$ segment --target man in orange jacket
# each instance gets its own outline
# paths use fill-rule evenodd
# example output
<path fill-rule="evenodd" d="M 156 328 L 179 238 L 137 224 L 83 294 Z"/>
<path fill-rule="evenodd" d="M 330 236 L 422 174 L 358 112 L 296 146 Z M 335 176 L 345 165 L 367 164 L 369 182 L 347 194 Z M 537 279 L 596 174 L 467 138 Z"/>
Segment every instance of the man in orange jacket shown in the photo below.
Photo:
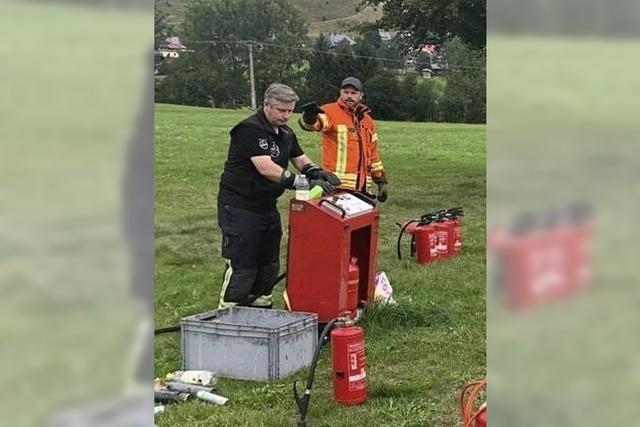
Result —
<path fill-rule="evenodd" d="M 302 107 L 303 113 L 299 123 L 303 130 L 322 132 L 322 167 L 335 173 L 342 183 L 341 188 L 366 192 L 369 187 L 368 180 L 372 180 L 378 187 L 377 199 L 382 203 L 388 198 L 388 184 L 380 156 L 378 152 L 378 137 L 375 123 L 369 114 L 370 110 L 362 101 L 364 93 L 363 86 L 360 80 L 354 77 L 347 77 L 341 83 L 340 96 L 336 102 L 327 104 L 320 107 L 315 103 L 309 103 Z"/>

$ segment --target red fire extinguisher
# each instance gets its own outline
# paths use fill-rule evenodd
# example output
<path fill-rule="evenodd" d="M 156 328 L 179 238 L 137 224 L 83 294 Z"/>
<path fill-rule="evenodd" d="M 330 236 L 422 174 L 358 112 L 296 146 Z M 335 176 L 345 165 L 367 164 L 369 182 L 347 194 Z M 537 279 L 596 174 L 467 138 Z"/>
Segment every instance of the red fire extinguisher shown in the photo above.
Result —
<path fill-rule="evenodd" d="M 414 233 L 413 239 L 415 242 L 416 252 L 415 250 L 416 261 L 420 264 L 425 264 L 434 260 L 437 259 L 437 237 L 436 230 L 430 223 L 417 227 Z"/>
<path fill-rule="evenodd" d="M 462 246 L 462 225 L 463 207 L 453 207 L 436 212 L 434 215 L 437 219 L 437 224 L 440 224 L 438 236 L 438 249 L 439 257 L 444 258 L 449 258 L 457 255 L 461 252 Z"/>
<path fill-rule="evenodd" d="M 344 319 L 337 322 L 331 334 L 331 343 L 334 397 L 337 402 L 347 405 L 361 404 L 367 399 L 367 386 L 364 332 L 362 328 L 356 325 L 352 319 Z"/>
<path fill-rule="evenodd" d="M 316 368 L 320 352 L 326 337 L 331 332 L 332 363 L 334 398 L 342 404 L 351 405 L 363 403 L 366 399 L 367 393 L 366 367 L 364 333 L 363 329 L 356 325 L 355 321 L 347 317 L 339 317 L 329 321 L 321 332 L 315 352 L 310 366 L 304 393 L 300 394 L 297 387 L 297 380 L 293 385 L 294 397 L 300 413 L 297 423 L 297 427 L 307 427 L 306 417 L 311 397 Z"/>
<path fill-rule="evenodd" d="M 401 228 L 397 243 L 397 250 L 398 258 L 401 259 L 401 239 L 405 232 L 412 234 L 411 245 L 411 255 L 415 257 L 417 262 L 421 264 L 425 264 L 439 258 L 447 258 L 459 254 L 462 248 L 462 225 L 463 207 L 453 207 L 432 213 L 427 213 L 423 215 L 418 219 L 411 220 L 402 225 L 398 223 Z"/>
<path fill-rule="evenodd" d="M 351 257 L 349 266 L 348 270 L 347 293 L 347 310 L 351 313 L 351 317 L 355 317 L 357 314 L 358 303 L 359 281 L 359 268 L 357 263 L 358 259 L 355 257 Z"/>
<path fill-rule="evenodd" d="M 454 255 L 458 255 L 461 251 L 462 247 L 462 218 L 457 217 L 452 220 L 454 227 L 453 251 Z"/>
<path fill-rule="evenodd" d="M 452 254 L 449 249 L 450 249 L 450 243 L 453 238 L 453 232 L 452 225 L 449 221 L 445 221 L 441 219 L 436 222 L 433 225 L 437 239 L 436 249 L 438 258 L 444 259 L 449 258 Z"/>
<path fill-rule="evenodd" d="M 404 234 L 406 232 L 411 234 L 411 256 L 415 256 L 418 263 L 423 264 L 433 261 L 437 258 L 437 252 L 436 248 L 437 242 L 437 238 L 436 231 L 431 224 L 437 217 L 429 213 L 422 216 L 421 218 L 408 221 L 404 225 L 396 223 L 401 229 L 397 241 L 397 251 L 398 259 L 402 259 L 401 248 L 401 241 Z"/>
<path fill-rule="evenodd" d="M 464 215 L 462 207 L 452 207 L 443 211 L 442 216 L 445 220 L 449 222 L 453 232 L 449 241 L 449 254 L 452 256 L 456 256 L 461 252 L 462 246 L 462 218 Z"/>

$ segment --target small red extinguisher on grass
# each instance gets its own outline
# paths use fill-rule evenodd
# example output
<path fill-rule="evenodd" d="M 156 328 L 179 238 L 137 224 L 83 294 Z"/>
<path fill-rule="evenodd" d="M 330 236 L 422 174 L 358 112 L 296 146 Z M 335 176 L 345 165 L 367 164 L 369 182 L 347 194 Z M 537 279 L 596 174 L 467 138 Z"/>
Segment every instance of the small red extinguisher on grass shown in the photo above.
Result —
<path fill-rule="evenodd" d="M 337 402 L 347 405 L 361 404 L 367 399 L 367 385 L 364 330 L 351 319 L 345 318 L 336 322 L 331 334 L 331 344 L 334 398 Z"/>
<path fill-rule="evenodd" d="M 453 207 L 445 210 L 443 216 L 449 223 L 452 230 L 452 234 L 450 234 L 451 239 L 449 241 L 449 256 L 455 256 L 461 253 L 462 245 L 462 218 L 464 215 L 462 207 Z"/>
<path fill-rule="evenodd" d="M 436 249 L 438 258 L 443 259 L 448 258 L 452 256 L 452 252 L 449 250 L 452 243 L 453 234 L 453 230 L 452 225 L 449 221 L 445 221 L 439 218 L 433 225 L 437 239 L 437 244 Z"/>
<path fill-rule="evenodd" d="M 293 385 L 294 397 L 300 413 L 297 423 L 297 427 L 307 427 L 306 417 L 312 392 L 315 373 L 320 351 L 326 338 L 331 330 L 331 342 L 332 364 L 334 399 L 341 404 L 350 405 L 360 404 L 366 401 L 367 395 L 367 385 L 364 330 L 356 324 L 354 320 L 348 317 L 337 317 L 328 322 L 322 331 L 310 366 L 305 389 L 303 394 L 298 393 L 297 380 Z"/>
<path fill-rule="evenodd" d="M 437 259 L 437 241 L 438 241 L 435 228 L 430 223 L 417 227 L 414 233 L 413 238 L 416 247 L 415 256 L 417 263 L 421 264 L 425 264 Z"/>
<path fill-rule="evenodd" d="M 411 220 L 403 224 L 397 223 L 401 230 L 398 237 L 397 244 L 398 259 L 402 259 L 401 252 L 401 239 L 405 232 L 411 234 L 411 254 L 419 264 L 426 264 L 438 259 L 444 259 L 460 254 L 462 247 L 462 225 L 463 207 L 453 207 L 432 213 L 427 213 L 416 219 Z"/>

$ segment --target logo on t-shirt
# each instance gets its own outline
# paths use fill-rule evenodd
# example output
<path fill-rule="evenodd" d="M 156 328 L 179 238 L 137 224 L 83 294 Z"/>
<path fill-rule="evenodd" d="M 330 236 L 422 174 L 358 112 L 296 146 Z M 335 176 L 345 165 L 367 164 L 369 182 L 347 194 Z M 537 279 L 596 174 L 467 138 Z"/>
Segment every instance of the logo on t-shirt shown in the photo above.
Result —
<path fill-rule="evenodd" d="M 268 142 L 266 138 L 262 138 L 258 139 L 258 144 L 261 149 L 266 150 L 268 149 Z"/>
<path fill-rule="evenodd" d="M 271 157 L 276 158 L 278 158 L 280 154 L 280 150 L 278 146 L 275 142 L 273 142 L 270 151 Z"/>

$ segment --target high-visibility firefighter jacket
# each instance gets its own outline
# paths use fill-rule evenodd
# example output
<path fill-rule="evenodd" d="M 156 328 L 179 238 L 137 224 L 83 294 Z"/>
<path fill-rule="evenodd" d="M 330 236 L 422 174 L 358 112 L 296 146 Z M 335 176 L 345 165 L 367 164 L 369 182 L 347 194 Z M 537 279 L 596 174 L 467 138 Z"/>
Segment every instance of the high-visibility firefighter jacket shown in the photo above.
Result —
<path fill-rule="evenodd" d="M 299 123 L 304 130 L 322 132 L 322 167 L 334 172 L 343 183 L 340 187 L 353 190 L 366 190 L 370 185 L 370 180 L 375 181 L 383 176 L 384 170 L 378 151 L 378 140 L 375 122 L 369 115 L 369 108 L 362 104 L 358 105 L 354 111 L 350 111 L 348 106 L 340 99 L 336 102 L 323 105 L 324 114 L 320 113 L 315 124 L 309 125 L 300 120 Z"/>

